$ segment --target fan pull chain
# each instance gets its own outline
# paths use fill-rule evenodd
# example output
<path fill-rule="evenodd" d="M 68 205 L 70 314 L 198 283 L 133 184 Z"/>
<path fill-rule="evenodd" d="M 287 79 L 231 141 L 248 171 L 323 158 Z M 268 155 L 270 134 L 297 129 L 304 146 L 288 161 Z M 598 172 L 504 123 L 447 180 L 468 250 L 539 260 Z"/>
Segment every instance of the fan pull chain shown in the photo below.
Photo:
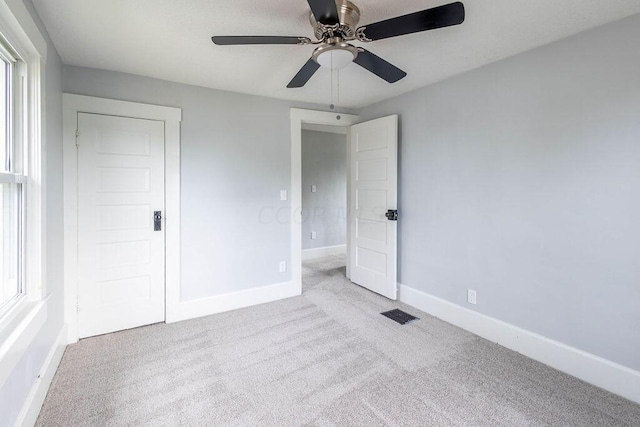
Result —
<path fill-rule="evenodd" d="M 335 69 L 336 77 L 336 100 L 334 104 L 334 75 L 333 58 L 333 54 L 331 54 L 331 71 L 330 69 L 331 77 L 331 101 L 329 108 L 337 113 L 340 111 L 338 106 L 340 99 L 340 78 L 339 69 Z M 340 120 L 341 116 L 337 114 L 335 119 Z"/>
<path fill-rule="evenodd" d="M 334 110 L 335 107 L 334 102 L 334 88 L 333 79 L 334 75 L 333 64 L 333 55 L 331 52 L 331 66 L 330 73 L 331 77 L 330 88 L 331 99 L 330 100 L 330 107 L 329 105 L 330 110 Z"/>
<path fill-rule="evenodd" d="M 336 109 L 336 113 L 339 113 L 340 93 L 340 69 L 336 69 L 337 77 L 337 82 Z M 337 114 L 336 119 L 339 120 L 341 119 L 341 115 Z"/>
<path fill-rule="evenodd" d="M 331 67 L 330 71 L 331 75 L 331 100 L 329 105 L 329 109 L 332 110 L 337 107 L 333 104 L 333 54 L 329 54 L 331 55 Z"/>

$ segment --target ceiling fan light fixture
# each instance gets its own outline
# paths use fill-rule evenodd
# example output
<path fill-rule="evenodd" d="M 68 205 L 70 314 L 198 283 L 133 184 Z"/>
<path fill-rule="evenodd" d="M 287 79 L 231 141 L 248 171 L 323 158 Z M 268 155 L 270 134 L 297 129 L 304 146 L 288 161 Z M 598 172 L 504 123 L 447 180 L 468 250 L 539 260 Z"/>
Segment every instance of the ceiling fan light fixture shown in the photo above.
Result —
<path fill-rule="evenodd" d="M 346 50 L 339 50 L 326 51 L 319 54 L 316 60 L 322 67 L 333 69 L 339 69 L 343 68 L 349 64 L 353 61 L 354 57 L 352 53 Z"/>
<path fill-rule="evenodd" d="M 339 69 L 343 68 L 352 62 L 357 56 L 358 52 L 356 47 L 346 43 L 334 43 L 322 45 L 316 49 L 313 54 L 313 58 L 320 66 L 331 69 Z"/>

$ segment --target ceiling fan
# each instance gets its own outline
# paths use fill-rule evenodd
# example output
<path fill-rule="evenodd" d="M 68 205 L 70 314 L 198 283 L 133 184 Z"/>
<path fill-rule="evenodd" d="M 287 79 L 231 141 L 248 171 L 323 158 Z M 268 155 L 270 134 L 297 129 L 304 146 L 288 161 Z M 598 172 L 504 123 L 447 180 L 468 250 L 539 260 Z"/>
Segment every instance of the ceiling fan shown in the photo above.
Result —
<path fill-rule="evenodd" d="M 287 86 L 289 88 L 298 88 L 304 86 L 321 65 L 333 69 L 341 68 L 352 62 L 357 64 L 390 83 L 394 83 L 406 76 L 405 72 L 365 49 L 353 45 L 347 42 L 354 41 L 367 42 L 461 24 L 465 18 L 465 10 L 462 2 L 456 2 L 389 19 L 364 26 L 357 27 L 360 17 L 360 11 L 356 5 L 347 0 L 307 0 L 311 9 L 310 20 L 317 42 L 306 37 L 284 36 L 213 36 L 212 41 L 217 45 L 281 44 L 300 45 L 320 45 L 314 49 L 313 54 Z"/>

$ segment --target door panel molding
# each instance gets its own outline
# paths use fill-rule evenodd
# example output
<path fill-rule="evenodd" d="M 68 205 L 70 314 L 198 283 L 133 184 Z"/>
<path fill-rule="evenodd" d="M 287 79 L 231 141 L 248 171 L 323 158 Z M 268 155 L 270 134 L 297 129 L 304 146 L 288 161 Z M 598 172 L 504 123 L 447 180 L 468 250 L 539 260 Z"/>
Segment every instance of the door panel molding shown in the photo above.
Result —
<path fill-rule="evenodd" d="M 90 113 L 161 121 L 164 122 L 165 154 L 165 246 L 165 322 L 175 321 L 180 308 L 180 124 L 183 111 L 179 108 L 161 106 L 63 93 L 63 150 L 64 224 L 64 280 L 65 322 L 68 327 L 67 343 L 72 343 L 78 341 L 78 320 L 77 309 L 78 287 L 78 181 L 78 163 L 76 143 L 76 131 L 78 123 L 78 113 Z"/>

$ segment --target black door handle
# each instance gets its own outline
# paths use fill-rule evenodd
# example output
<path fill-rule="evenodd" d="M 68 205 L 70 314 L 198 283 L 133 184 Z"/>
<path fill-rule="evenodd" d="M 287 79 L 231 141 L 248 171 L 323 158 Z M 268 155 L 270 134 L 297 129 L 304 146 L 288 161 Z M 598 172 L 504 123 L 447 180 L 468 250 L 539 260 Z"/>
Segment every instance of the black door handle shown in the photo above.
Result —
<path fill-rule="evenodd" d="M 389 221 L 397 221 L 398 219 L 398 211 L 396 210 L 388 210 L 386 214 L 385 215 Z"/>
<path fill-rule="evenodd" d="M 154 211 L 154 231 L 161 231 L 162 214 L 161 211 Z"/>

